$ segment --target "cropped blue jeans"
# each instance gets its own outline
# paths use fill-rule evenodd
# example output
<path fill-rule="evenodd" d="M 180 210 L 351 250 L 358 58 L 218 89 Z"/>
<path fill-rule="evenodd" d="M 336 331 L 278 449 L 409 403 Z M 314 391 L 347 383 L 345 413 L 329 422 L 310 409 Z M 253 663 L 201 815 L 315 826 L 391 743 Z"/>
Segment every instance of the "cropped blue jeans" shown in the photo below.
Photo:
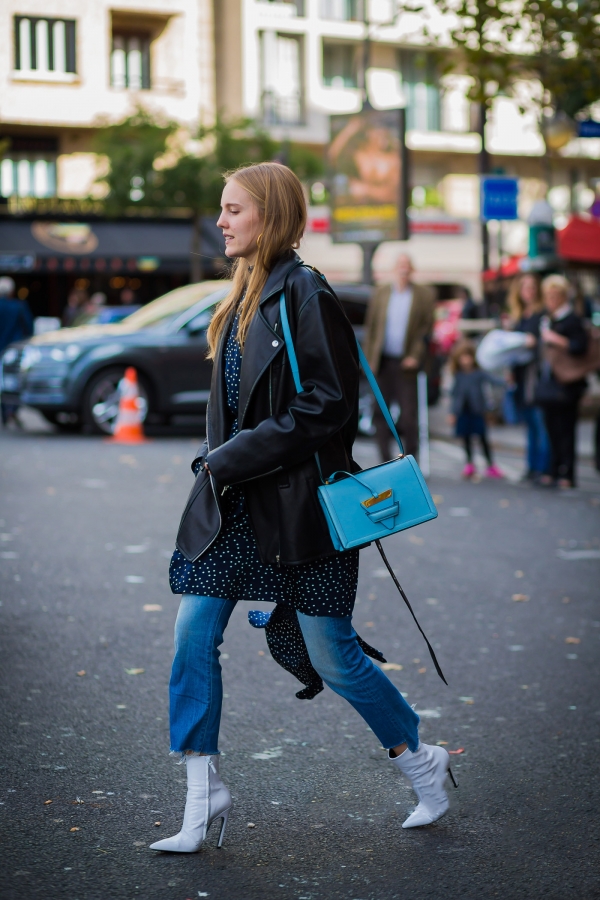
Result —
<path fill-rule="evenodd" d="M 170 731 L 172 752 L 191 752 L 213 755 L 219 753 L 218 740 L 223 696 L 219 647 L 223 641 L 223 634 L 235 605 L 234 601 L 205 596 L 183 595 L 175 626 L 175 652 L 170 683 Z M 328 687 L 348 701 L 361 716 L 386 749 L 406 743 L 413 753 L 418 747 L 418 716 L 387 677 L 359 647 L 350 618 L 313 616 L 298 613 L 298 618 L 312 664 Z"/>

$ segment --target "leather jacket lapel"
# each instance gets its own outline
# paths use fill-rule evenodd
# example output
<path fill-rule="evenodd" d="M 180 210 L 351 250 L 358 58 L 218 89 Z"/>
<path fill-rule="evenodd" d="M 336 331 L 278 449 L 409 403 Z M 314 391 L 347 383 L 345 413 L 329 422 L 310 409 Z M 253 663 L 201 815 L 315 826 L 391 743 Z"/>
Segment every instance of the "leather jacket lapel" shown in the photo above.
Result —
<path fill-rule="evenodd" d="M 227 405 L 224 372 L 224 361 L 225 345 L 234 313 L 232 313 L 221 334 L 217 351 L 214 358 L 210 396 L 207 413 L 207 435 L 209 446 L 211 450 L 223 444 L 227 438 L 226 431 L 227 413 L 226 409 Z"/>
<path fill-rule="evenodd" d="M 263 314 L 263 310 L 260 307 L 251 323 L 247 334 L 241 366 L 238 412 L 238 423 L 240 430 L 244 427 L 244 418 L 253 392 L 260 378 L 275 357 L 282 349 L 284 345 L 283 339 L 269 324 Z"/>

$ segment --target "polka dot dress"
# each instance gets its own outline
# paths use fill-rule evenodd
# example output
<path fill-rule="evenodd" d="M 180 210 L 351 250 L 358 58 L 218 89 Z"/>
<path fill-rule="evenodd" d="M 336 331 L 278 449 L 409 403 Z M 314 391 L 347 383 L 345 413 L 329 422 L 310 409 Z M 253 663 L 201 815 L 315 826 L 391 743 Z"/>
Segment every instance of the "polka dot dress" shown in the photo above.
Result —
<path fill-rule="evenodd" d="M 230 486 L 222 496 L 223 525 L 219 536 L 207 552 L 195 563 L 190 563 L 177 549 L 173 554 L 170 566 L 170 585 L 173 593 L 218 597 L 223 599 L 274 602 L 309 615 L 344 617 L 352 615 L 358 580 L 359 550 L 354 550 L 297 566 L 269 565 L 261 562 L 241 487 Z M 237 418 L 242 357 L 236 337 L 238 320 L 236 315 L 229 334 L 225 350 L 225 377 L 228 407 L 233 421 L 229 437 L 234 437 L 238 430 Z"/>

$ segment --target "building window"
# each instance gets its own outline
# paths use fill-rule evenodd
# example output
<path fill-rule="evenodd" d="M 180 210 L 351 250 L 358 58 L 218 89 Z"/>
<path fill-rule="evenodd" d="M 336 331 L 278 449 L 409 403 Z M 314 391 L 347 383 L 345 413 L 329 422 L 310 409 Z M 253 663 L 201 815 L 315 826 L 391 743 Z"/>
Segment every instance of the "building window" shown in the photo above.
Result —
<path fill-rule="evenodd" d="M 339 21 L 364 21 L 364 4 L 365 0 L 321 0 L 321 5 L 320 10 L 322 18 Z"/>
<path fill-rule="evenodd" d="M 20 137 L 8 137 L 8 146 L 0 163 L 0 193 L 4 198 L 14 196 L 50 197 L 56 195 L 56 168 L 57 142 L 51 138 Z M 1 136 L 0 141 L 4 142 L 5 136 Z"/>
<path fill-rule="evenodd" d="M 356 88 L 357 84 L 356 46 L 349 44 L 337 44 L 323 43 L 323 81 L 324 85 L 336 88 Z"/>
<path fill-rule="evenodd" d="M 111 85 L 116 88 L 125 89 L 150 89 L 151 85 L 150 72 L 150 39 L 148 35 L 141 35 L 113 33 L 111 60 Z"/>
<path fill-rule="evenodd" d="M 422 131 L 440 131 L 440 94 L 435 55 L 430 53 L 402 51 L 400 55 L 400 67 L 402 78 L 402 84 L 407 103 L 407 128 Z"/>
<path fill-rule="evenodd" d="M 15 26 L 15 69 L 23 73 L 36 72 L 40 75 L 54 73 L 58 75 L 76 72 L 75 46 L 75 22 L 71 20 L 16 16 L 14 20 Z"/>
<path fill-rule="evenodd" d="M 262 33 L 262 102 L 263 116 L 265 124 L 278 124 L 297 125 L 302 124 L 303 117 L 301 37 L 284 35 L 271 31 Z"/>
<path fill-rule="evenodd" d="M 267 2 L 283 3 L 295 7 L 295 14 L 300 17 L 303 17 L 305 14 L 305 0 L 267 0 Z"/>

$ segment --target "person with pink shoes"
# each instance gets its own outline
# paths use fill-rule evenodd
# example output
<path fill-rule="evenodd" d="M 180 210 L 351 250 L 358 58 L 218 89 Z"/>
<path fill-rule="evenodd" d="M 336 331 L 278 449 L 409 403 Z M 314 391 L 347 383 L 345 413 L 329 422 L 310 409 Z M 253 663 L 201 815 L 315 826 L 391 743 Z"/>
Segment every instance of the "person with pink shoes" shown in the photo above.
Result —
<path fill-rule="evenodd" d="M 467 460 L 462 473 L 463 477 L 468 479 L 477 474 L 473 458 L 473 436 L 478 436 L 487 462 L 486 477 L 494 479 L 502 479 L 505 475 L 494 462 L 488 439 L 485 416 L 487 406 L 484 390 L 485 383 L 504 384 L 486 372 L 481 370 L 476 361 L 475 348 L 469 341 L 456 344 L 451 355 L 451 370 L 454 377 L 452 392 L 452 411 L 448 421 L 455 426 L 455 435 L 463 439 Z"/>

